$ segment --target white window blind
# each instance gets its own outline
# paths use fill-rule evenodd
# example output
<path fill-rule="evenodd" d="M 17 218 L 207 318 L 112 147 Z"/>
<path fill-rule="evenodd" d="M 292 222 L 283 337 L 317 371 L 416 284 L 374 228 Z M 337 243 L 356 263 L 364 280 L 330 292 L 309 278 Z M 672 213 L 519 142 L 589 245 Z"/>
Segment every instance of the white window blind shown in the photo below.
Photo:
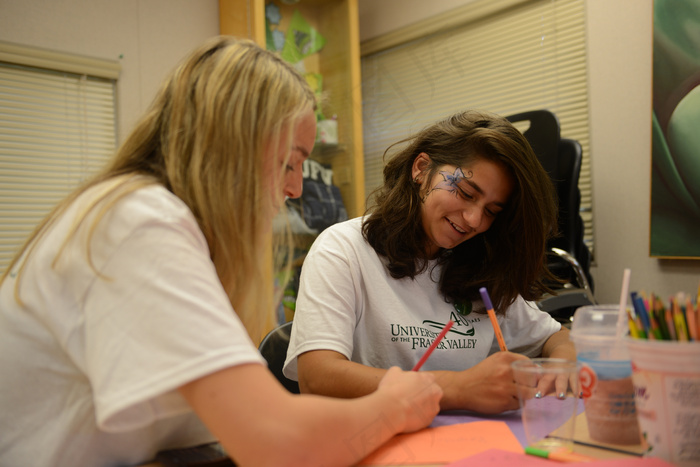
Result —
<path fill-rule="evenodd" d="M 453 113 L 468 109 L 486 110 L 505 116 L 529 110 L 546 109 L 553 111 L 560 120 L 562 136 L 580 141 L 583 149 L 583 163 L 579 185 L 582 195 L 581 206 L 587 245 L 593 251 L 593 233 L 591 200 L 585 21 L 585 0 L 478 0 L 462 7 L 408 28 L 362 44 L 362 82 L 366 196 L 382 182 L 383 152 L 388 146 Z M 417 39 L 415 31 L 423 31 Z"/>
<path fill-rule="evenodd" d="M 116 143 L 115 112 L 115 81 L 119 68 L 113 62 L 70 56 L 0 42 L 0 272 L 4 271 L 17 250 L 39 221 L 49 212 L 52 207 L 83 181 L 102 167 L 113 153 Z M 89 71 L 100 76 L 87 76 L 84 71 Z M 54 69 L 37 68 L 37 66 L 49 66 Z"/>

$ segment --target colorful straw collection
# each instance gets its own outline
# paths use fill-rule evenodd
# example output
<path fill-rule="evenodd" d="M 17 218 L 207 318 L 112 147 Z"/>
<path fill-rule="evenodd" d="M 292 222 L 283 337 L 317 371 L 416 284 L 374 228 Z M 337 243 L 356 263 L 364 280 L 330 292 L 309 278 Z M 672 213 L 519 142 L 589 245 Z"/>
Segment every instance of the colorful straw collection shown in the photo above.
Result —
<path fill-rule="evenodd" d="M 700 287 L 694 304 L 690 296 L 681 292 L 670 298 L 667 307 L 661 298 L 653 294 L 646 297 L 644 293 L 631 292 L 632 311 L 627 307 L 628 323 L 631 337 L 643 339 L 656 340 L 694 341 L 700 340 Z"/>

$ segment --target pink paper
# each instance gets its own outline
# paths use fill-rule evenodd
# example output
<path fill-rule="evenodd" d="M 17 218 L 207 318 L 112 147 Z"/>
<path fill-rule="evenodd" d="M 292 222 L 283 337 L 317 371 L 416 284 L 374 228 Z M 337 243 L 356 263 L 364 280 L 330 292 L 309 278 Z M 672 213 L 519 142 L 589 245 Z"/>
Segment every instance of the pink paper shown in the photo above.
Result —
<path fill-rule="evenodd" d="M 673 467 L 673 465 L 667 462 L 657 458 L 645 458 L 639 457 L 619 458 L 604 460 L 600 460 L 593 462 L 585 462 L 563 463 L 525 454 L 522 451 L 518 452 L 512 452 L 499 449 L 490 449 L 479 453 L 459 460 L 449 464 L 446 467 L 554 467 L 558 466 L 563 467 Z"/>

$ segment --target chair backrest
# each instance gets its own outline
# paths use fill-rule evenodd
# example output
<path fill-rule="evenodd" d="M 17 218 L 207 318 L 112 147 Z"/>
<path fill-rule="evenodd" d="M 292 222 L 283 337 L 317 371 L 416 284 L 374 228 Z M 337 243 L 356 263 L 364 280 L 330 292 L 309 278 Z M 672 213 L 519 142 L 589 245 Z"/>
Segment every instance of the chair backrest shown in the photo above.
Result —
<path fill-rule="evenodd" d="M 526 122 L 530 125 L 523 132 L 545 170 L 549 175 L 557 194 L 559 209 L 558 218 L 560 235 L 549 242 L 548 249 L 558 248 L 567 252 L 578 261 L 584 271 L 589 283 L 592 288 L 592 279 L 589 272 L 591 255 L 583 240 L 584 226 L 580 214 L 580 192 L 578 186 L 582 160 L 582 149 L 578 141 L 561 137 L 559 121 L 555 114 L 547 110 L 541 109 L 519 113 L 506 118 L 517 127 Z M 549 265 L 552 272 L 565 279 L 574 278 L 569 267 L 561 258 L 553 254 Z"/>
<path fill-rule="evenodd" d="M 562 234 L 561 240 L 557 239 L 553 240 L 551 247 L 558 247 L 568 252 L 575 257 L 586 273 L 590 284 L 593 284 L 589 273 L 591 258 L 590 251 L 584 241 L 584 235 L 585 229 L 580 212 L 581 198 L 578 182 L 580 175 L 583 155 L 580 143 L 573 139 L 562 138 L 560 143 L 559 162 L 559 175 L 562 180 L 571 180 L 571 182 L 558 184 L 557 189 L 559 204 L 559 229 Z M 558 242 L 563 246 L 557 246 Z"/>
<path fill-rule="evenodd" d="M 546 110 L 536 110 L 519 113 L 506 118 L 517 127 L 522 123 L 526 123 L 529 127 L 522 131 L 546 172 L 554 179 L 558 177 L 559 171 L 560 125 L 558 119 L 554 113 Z"/>
<path fill-rule="evenodd" d="M 279 326 L 271 331 L 264 337 L 259 346 L 259 351 L 266 360 L 268 364 L 269 369 L 288 391 L 296 394 L 300 393 L 298 382 L 292 380 L 285 377 L 282 371 L 286 358 L 293 322 L 290 321 Z"/>

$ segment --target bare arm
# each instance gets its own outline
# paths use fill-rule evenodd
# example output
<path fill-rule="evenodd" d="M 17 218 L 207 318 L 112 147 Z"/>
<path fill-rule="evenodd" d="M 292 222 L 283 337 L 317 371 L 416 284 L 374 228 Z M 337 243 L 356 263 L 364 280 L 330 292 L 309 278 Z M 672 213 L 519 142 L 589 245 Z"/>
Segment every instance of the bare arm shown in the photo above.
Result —
<path fill-rule="evenodd" d="M 342 400 L 306 395 L 294 395 L 286 391 L 263 365 L 249 364 L 225 369 L 182 386 L 179 390 L 214 436 L 218 438 L 231 457 L 241 466 L 330 465 L 351 465 L 363 458 L 397 433 L 413 431 L 427 426 L 438 412 L 441 392 L 430 375 L 402 371 L 393 367 L 377 386 L 377 391 L 360 399 Z"/>
<path fill-rule="evenodd" d="M 436 383 L 443 389 L 443 397 L 440 404 L 442 410 L 461 409 L 471 410 L 483 413 L 498 413 L 519 408 L 510 362 L 528 357 L 509 352 L 498 352 L 471 368 L 463 371 L 442 371 L 424 372 L 434 374 Z M 349 361 L 342 354 L 328 350 L 318 350 L 304 353 L 298 356 L 298 372 L 301 392 L 346 398 L 361 397 L 376 389 L 379 381 L 386 370 L 375 368 Z"/>
<path fill-rule="evenodd" d="M 543 347 L 542 354 L 543 357 L 556 358 L 563 358 L 569 360 L 576 361 L 576 356 L 575 347 L 569 337 L 569 329 L 562 327 L 561 330 L 551 335 L 545 343 Z"/>

